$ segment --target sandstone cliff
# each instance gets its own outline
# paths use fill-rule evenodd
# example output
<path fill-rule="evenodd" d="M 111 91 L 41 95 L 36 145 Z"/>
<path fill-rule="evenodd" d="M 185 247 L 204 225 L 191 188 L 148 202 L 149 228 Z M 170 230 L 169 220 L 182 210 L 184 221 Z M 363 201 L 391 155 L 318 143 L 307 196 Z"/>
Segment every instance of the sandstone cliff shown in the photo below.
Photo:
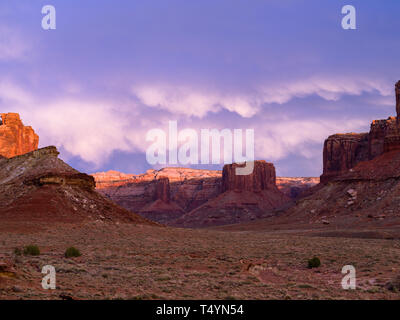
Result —
<path fill-rule="evenodd" d="M 369 133 L 360 133 L 336 134 L 329 137 L 324 143 L 323 158 L 323 173 L 321 176 L 321 182 L 325 183 L 347 172 L 361 162 L 371 160 L 381 155 L 385 152 L 400 149 L 400 140 L 399 113 L 396 117 L 392 117 L 382 120 L 374 120 L 371 125 Z M 400 81 L 395 86 L 396 98 L 396 109 L 398 113 L 400 109 Z"/>
<path fill-rule="evenodd" d="M 215 198 L 224 191 L 237 188 L 241 184 L 250 182 L 240 177 L 234 181 L 223 180 L 222 171 L 193 169 L 187 168 L 178 168 L 172 167 L 159 170 L 149 170 L 145 173 L 140 175 L 126 174 L 115 171 L 104 172 L 93 174 L 96 181 L 96 187 L 99 192 L 107 196 L 120 205 L 133 212 L 137 212 L 145 217 L 158 222 L 167 223 L 199 207 L 208 201 Z M 276 182 L 279 189 L 288 197 L 294 199 L 311 187 L 319 183 L 319 178 L 289 178 L 277 177 Z M 264 182 L 256 180 L 250 183 L 255 187 L 249 187 L 249 191 L 261 189 Z M 163 182 L 158 181 L 168 177 L 169 187 Z M 228 165 L 224 170 L 233 170 Z M 255 170 L 263 170 L 256 165 Z M 231 174 L 228 174 L 229 179 L 233 179 Z M 161 197 L 159 191 L 161 187 Z M 169 197 L 167 194 L 169 188 Z"/>
<path fill-rule="evenodd" d="M 115 202 L 133 212 L 137 212 L 143 216 L 155 221 L 166 223 L 181 216 L 220 194 L 221 176 L 221 172 L 212 170 L 199 170 L 187 168 L 165 168 L 160 170 L 149 170 L 145 173 L 140 175 L 125 174 L 114 171 L 105 172 L 93 174 L 96 181 L 96 187 L 98 191 L 111 199 Z"/>
<path fill-rule="evenodd" d="M 394 116 L 384 120 L 376 120 L 372 122 L 370 132 L 362 134 L 333 135 L 325 141 L 324 152 L 324 172 L 321 178 L 322 184 L 314 188 L 314 193 L 298 201 L 297 205 L 287 211 L 284 216 L 287 222 L 298 224 L 303 223 L 332 224 L 336 227 L 365 226 L 384 227 L 400 225 L 400 150 L 399 146 L 400 138 L 400 124 Z M 397 108 L 400 104 L 398 93 L 400 82 L 396 86 Z"/>
<path fill-rule="evenodd" d="M 320 183 L 320 178 L 314 177 L 277 177 L 276 182 L 278 189 L 287 196 L 292 199 L 296 199 L 303 196 L 306 193 L 312 188 Z"/>
<path fill-rule="evenodd" d="M 265 190 L 276 187 L 276 179 L 275 168 L 272 163 L 268 163 L 264 161 L 255 161 L 254 166 L 253 173 L 249 175 L 236 175 L 236 169 L 242 165 L 236 164 L 226 165 L 223 167 L 222 178 L 222 193 L 230 190 L 238 190 L 243 191 L 258 192 L 262 190 Z"/>
<path fill-rule="evenodd" d="M 321 182 L 327 182 L 333 177 L 335 177 L 347 171 L 352 168 L 358 163 L 369 159 L 368 144 L 369 146 L 369 133 L 363 133 L 359 134 L 353 133 L 349 133 L 347 134 L 336 134 L 329 137 L 325 140 L 323 152 L 323 173 L 321 176 Z"/>
<path fill-rule="evenodd" d="M 20 118 L 19 114 L 15 113 L 2 113 L 0 116 L 0 155 L 9 158 L 19 155 L 21 155 L 37 149 L 38 147 L 39 137 L 30 126 L 24 126 Z"/>
<path fill-rule="evenodd" d="M 162 223 L 167 223 L 171 220 L 175 219 L 181 216 L 185 213 L 183 209 L 178 206 L 175 202 L 171 201 L 171 196 L 169 178 L 160 176 L 154 183 L 154 188 L 153 201 L 147 204 L 138 211 L 140 215 L 151 220 L 156 221 Z"/>
<path fill-rule="evenodd" d="M 225 165 L 223 169 L 222 184 L 222 193 L 215 198 L 208 201 L 204 204 L 190 212 L 184 215 L 175 221 L 171 222 L 172 225 L 186 227 L 205 227 L 245 222 L 274 215 L 274 209 L 281 207 L 290 203 L 290 199 L 277 189 L 275 170 L 273 164 L 262 161 L 255 161 L 253 173 L 249 175 L 236 175 L 235 170 L 239 165 L 237 164 Z"/>

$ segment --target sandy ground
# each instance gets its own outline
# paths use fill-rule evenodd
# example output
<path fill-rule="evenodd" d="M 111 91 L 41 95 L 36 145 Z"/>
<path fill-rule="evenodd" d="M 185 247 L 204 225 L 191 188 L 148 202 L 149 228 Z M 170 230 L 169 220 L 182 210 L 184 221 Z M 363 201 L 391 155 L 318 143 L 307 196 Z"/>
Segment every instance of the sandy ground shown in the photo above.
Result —
<path fill-rule="evenodd" d="M 196 230 L 95 222 L 82 223 L 78 225 L 62 224 L 48 226 L 44 224 L 8 224 L 1 222 L 0 227 L 0 261 L 10 265 L 11 270 L 0 272 L 0 299 L 59 299 L 63 298 L 84 299 L 400 299 L 400 293 L 386 289 L 385 285 L 400 275 L 400 240 L 323 237 L 313 237 L 284 232 Z M 357 290 L 343 290 L 341 286 L 342 275 L 341 270 L 344 265 L 352 265 L 356 268 Z M 56 290 L 44 290 L 41 285 L 42 277 L 41 270 L 44 265 L 55 266 L 57 286 Z M 42 253 L 38 256 L 16 255 L 13 250 L 30 244 L 38 245 Z M 72 245 L 82 251 L 82 256 L 77 258 L 64 258 L 64 251 Z M 307 260 L 317 255 L 323 264 L 317 269 L 307 269 Z"/>

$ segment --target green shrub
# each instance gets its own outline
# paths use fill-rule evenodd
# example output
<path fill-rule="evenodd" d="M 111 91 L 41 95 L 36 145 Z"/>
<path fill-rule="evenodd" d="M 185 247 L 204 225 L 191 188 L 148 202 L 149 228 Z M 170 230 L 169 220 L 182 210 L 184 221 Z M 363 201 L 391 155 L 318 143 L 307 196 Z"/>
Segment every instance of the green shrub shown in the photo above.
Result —
<path fill-rule="evenodd" d="M 308 260 L 308 268 L 318 268 L 321 264 L 320 259 L 318 257 L 314 256 L 313 258 Z"/>
<path fill-rule="evenodd" d="M 38 246 L 36 245 L 29 245 L 24 248 L 24 255 L 29 255 L 36 256 L 40 255 L 40 250 Z"/>
<path fill-rule="evenodd" d="M 21 249 L 17 247 L 17 248 L 14 249 L 14 254 L 18 256 L 21 256 L 22 254 L 22 250 Z"/>
<path fill-rule="evenodd" d="M 81 256 L 81 254 L 79 250 L 74 247 L 69 247 L 66 251 L 65 253 L 65 257 L 68 258 L 73 257 L 77 257 Z"/>

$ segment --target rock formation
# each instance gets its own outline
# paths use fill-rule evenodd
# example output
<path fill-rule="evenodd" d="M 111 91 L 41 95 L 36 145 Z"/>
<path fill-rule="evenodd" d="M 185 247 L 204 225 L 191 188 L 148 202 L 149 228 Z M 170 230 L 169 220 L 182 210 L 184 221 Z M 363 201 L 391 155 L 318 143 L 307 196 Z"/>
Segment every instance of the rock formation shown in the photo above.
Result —
<path fill-rule="evenodd" d="M 399 125 L 395 117 L 390 117 L 385 120 L 376 120 L 372 122 L 370 132 L 362 134 L 335 135 L 330 137 L 325 141 L 324 150 L 324 172 L 321 178 L 322 184 L 316 187 L 313 194 L 298 201 L 297 205 L 287 211 L 284 216 L 293 223 L 320 223 L 327 222 L 332 225 L 346 227 L 353 225 L 364 226 L 372 223 L 376 226 L 391 226 L 400 225 L 400 216 L 399 212 L 400 204 L 400 140 Z M 396 84 L 397 109 L 399 101 L 398 96 L 400 82 Z"/>
<path fill-rule="evenodd" d="M 329 137 L 325 140 L 323 152 L 323 173 L 321 176 L 321 182 L 327 182 L 333 177 L 335 177 L 347 171 L 352 168 L 361 161 L 367 160 L 369 159 L 368 148 L 368 133 L 362 133 L 360 134 L 352 133 L 346 134 L 336 134 Z"/>
<path fill-rule="evenodd" d="M 343 134 L 336 134 L 329 137 L 324 143 L 323 158 L 323 173 L 321 176 L 321 182 L 325 183 L 347 172 L 361 162 L 371 160 L 381 155 L 385 152 L 400 149 L 400 128 L 399 124 L 400 106 L 400 81 L 395 85 L 396 101 L 396 105 L 397 117 L 390 117 L 385 120 L 374 120 L 371 125 L 369 132 L 357 134 L 353 133 Z"/>
<path fill-rule="evenodd" d="M 38 147 L 39 137 L 30 126 L 24 126 L 20 118 L 19 114 L 15 113 L 0 113 L 0 155 L 9 158 L 27 153 L 37 149 Z"/>
<path fill-rule="evenodd" d="M 146 205 L 138 211 L 140 215 L 148 219 L 162 223 L 167 223 L 171 220 L 178 218 L 185 213 L 183 209 L 179 207 L 176 203 L 171 201 L 170 196 L 171 198 L 169 178 L 161 176 L 156 180 L 154 182 L 154 189 L 153 202 Z"/>
<path fill-rule="evenodd" d="M 222 192 L 225 192 L 231 190 L 258 192 L 262 190 L 266 190 L 270 188 L 276 187 L 276 181 L 275 168 L 272 163 L 268 163 L 264 161 L 255 161 L 254 166 L 253 173 L 249 175 L 236 175 L 236 168 L 241 166 L 237 164 L 225 165 L 223 169 L 222 178 Z"/>
<path fill-rule="evenodd" d="M 143 218 L 118 206 L 108 199 L 96 192 L 94 178 L 72 168 L 57 157 L 59 153 L 55 147 L 47 147 L 8 159 L 4 158 L 0 159 L 0 220 L 9 222 L 14 221 L 75 222 L 87 220 L 114 221 L 153 224 Z"/>
<path fill-rule="evenodd" d="M 292 199 L 296 199 L 303 196 L 306 193 L 312 188 L 320 183 L 320 178 L 314 177 L 276 177 L 276 184 L 279 190 L 287 196 Z"/>
<path fill-rule="evenodd" d="M 222 193 L 215 198 L 208 201 L 204 204 L 190 212 L 184 215 L 175 221 L 171 222 L 172 225 L 186 227 L 205 227 L 238 223 L 267 217 L 275 214 L 274 210 L 290 203 L 290 199 L 277 189 L 276 182 L 275 169 L 273 164 L 262 161 L 255 161 L 253 174 L 240 176 L 235 174 L 235 170 L 238 164 L 225 165 L 223 169 L 222 184 Z"/>
<path fill-rule="evenodd" d="M 143 216 L 158 222 L 166 223 L 179 217 L 220 194 L 221 176 L 221 172 L 212 170 L 199 170 L 187 168 L 165 168 L 160 170 L 149 170 L 145 173 L 140 175 L 125 174 L 114 171 L 93 174 L 96 181 L 96 186 L 97 190 L 125 208 L 133 212 L 137 212 Z"/>
<path fill-rule="evenodd" d="M 263 167 L 256 163 L 254 170 L 258 171 L 256 175 L 251 176 L 246 179 L 242 177 L 233 175 L 234 166 L 226 166 L 224 170 L 229 170 L 224 181 L 222 171 L 184 168 L 166 168 L 159 170 L 149 170 L 145 173 L 140 175 L 126 174 L 115 171 L 104 172 L 93 174 L 96 181 L 96 187 L 99 192 L 107 196 L 120 205 L 133 212 L 137 212 L 145 217 L 158 222 L 167 223 L 199 207 L 208 201 L 215 198 L 228 189 L 241 189 L 241 184 L 245 184 L 249 191 L 260 190 L 275 182 L 275 177 L 268 178 L 262 173 Z M 319 183 L 319 178 L 285 178 L 277 177 L 276 181 L 278 188 L 288 197 L 294 199 L 311 187 Z M 264 175 L 264 180 L 254 180 L 249 184 L 250 179 Z M 272 169 L 273 164 L 266 164 L 267 168 Z M 169 186 L 162 180 L 168 178 Z M 268 170 L 269 174 L 276 170 Z M 167 214 L 168 208 L 171 214 Z"/>
<path fill-rule="evenodd" d="M 309 196 L 297 201 L 296 205 L 288 210 L 281 218 L 294 225 L 308 224 L 321 225 L 328 221 L 331 226 L 345 229 L 351 227 L 361 228 L 370 225 L 376 227 L 393 227 L 400 224 L 400 150 L 386 152 L 372 160 L 360 162 L 350 171 L 331 179 L 329 184 L 322 184 Z"/>

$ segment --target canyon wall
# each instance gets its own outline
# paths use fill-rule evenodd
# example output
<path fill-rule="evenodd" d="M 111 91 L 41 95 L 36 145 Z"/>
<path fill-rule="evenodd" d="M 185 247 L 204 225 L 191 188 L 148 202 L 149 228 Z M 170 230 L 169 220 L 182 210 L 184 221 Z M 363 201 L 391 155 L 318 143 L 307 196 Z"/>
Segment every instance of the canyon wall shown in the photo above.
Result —
<path fill-rule="evenodd" d="M 348 172 L 360 162 L 372 160 L 386 152 L 400 149 L 400 136 L 399 123 L 400 101 L 400 81 L 395 85 L 396 103 L 396 107 L 397 117 L 392 117 L 382 120 L 374 120 L 371 124 L 369 133 L 360 133 L 336 134 L 327 138 L 324 144 L 323 155 L 323 173 L 320 178 L 322 183 L 326 183 L 339 176 Z"/>
<path fill-rule="evenodd" d="M 145 173 L 138 175 L 121 173 L 116 171 L 102 172 L 93 174 L 96 182 L 96 187 L 98 191 L 107 196 L 117 203 L 133 212 L 137 212 L 146 217 L 164 223 L 190 212 L 223 193 L 230 190 L 247 190 L 251 192 L 259 191 L 277 187 L 289 198 L 295 198 L 304 191 L 319 183 L 319 178 L 295 178 L 275 177 L 275 169 L 272 164 L 259 160 L 255 165 L 253 174 L 248 176 L 235 176 L 234 171 L 237 164 L 225 166 L 223 171 L 213 170 L 204 170 L 185 168 L 164 168 L 160 170 L 149 170 Z M 166 215 L 167 209 L 171 212 L 170 216 Z"/>
<path fill-rule="evenodd" d="M 323 157 L 323 173 L 320 179 L 322 183 L 326 182 L 352 168 L 358 163 L 369 159 L 369 153 L 368 148 L 369 142 L 368 133 L 362 133 L 360 134 L 352 133 L 346 134 L 336 134 L 328 137 L 324 142 Z"/>
<path fill-rule="evenodd" d="M 236 168 L 240 166 L 239 164 L 233 164 L 225 165 L 222 172 L 222 185 L 221 194 L 176 220 L 171 222 L 171 225 L 182 227 L 205 227 L 239 223 L 267 217 L 276 214 L 274 210 L 282 207 L 290 203 L 290 198 L 283 194 L 276 186 L 276 176 L 274 164 L 264 161 L 254 161 L 254 171 L 249 175 L 236 175 Z"/>

